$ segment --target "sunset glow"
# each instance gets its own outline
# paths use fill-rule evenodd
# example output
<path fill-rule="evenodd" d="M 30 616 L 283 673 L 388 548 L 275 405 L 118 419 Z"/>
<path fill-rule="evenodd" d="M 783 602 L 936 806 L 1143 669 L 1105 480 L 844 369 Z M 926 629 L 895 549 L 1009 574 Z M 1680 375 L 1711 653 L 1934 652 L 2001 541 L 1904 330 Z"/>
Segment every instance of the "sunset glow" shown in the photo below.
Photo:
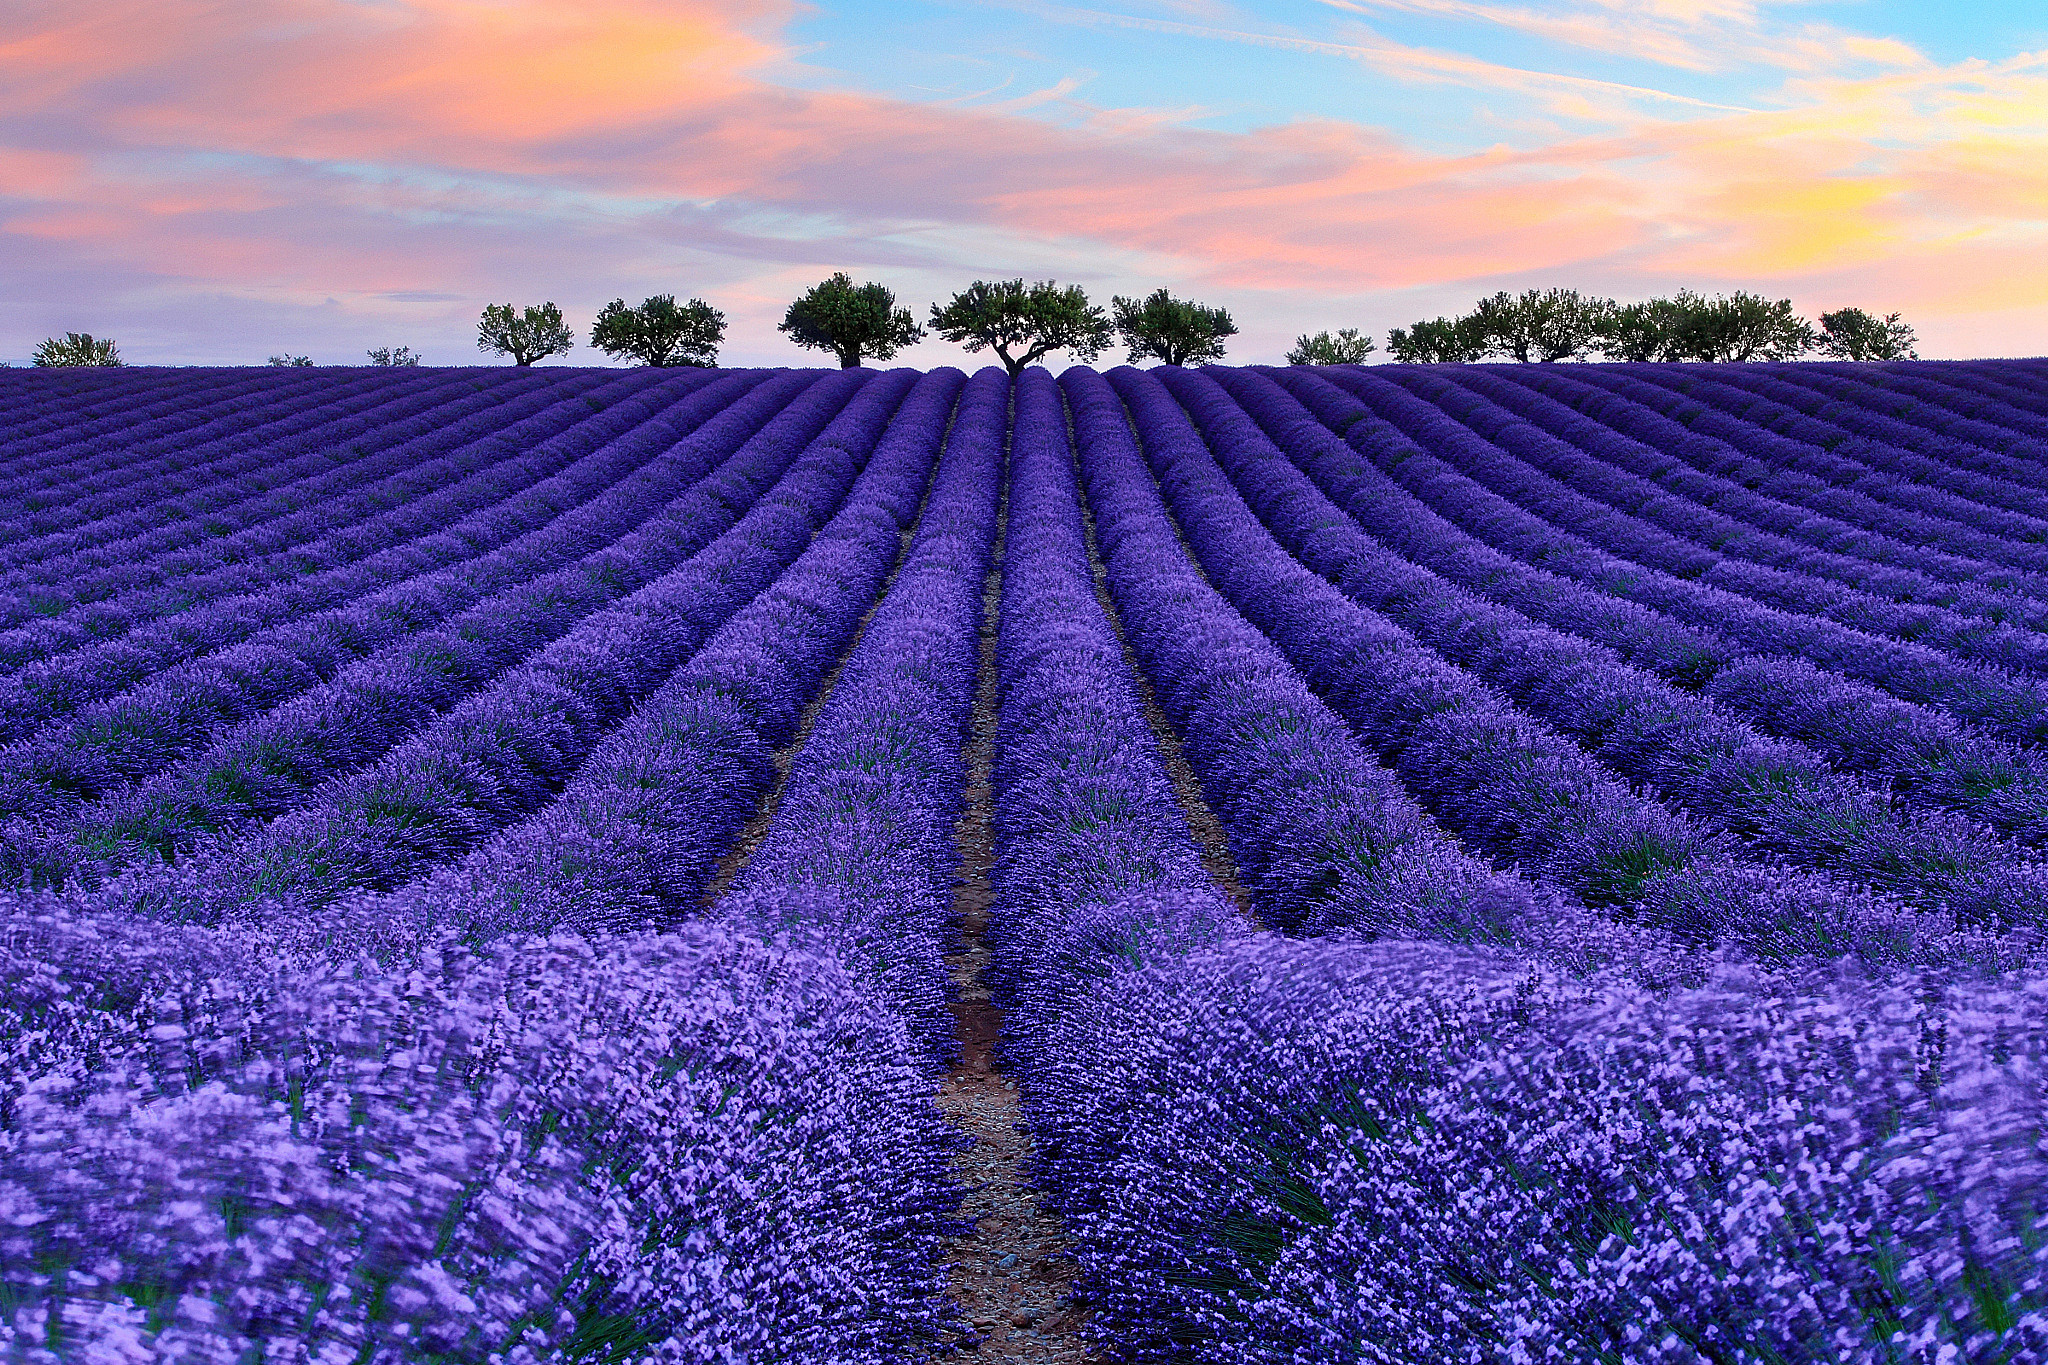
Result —
<path fill-rule="evenodd" d="M 1377 333 L 1498 289 L 1564 284 L 1629 298 L 1685 287 L 1787 294 L 1808 313 L 1851 303 L 1913 319 L 1929 356 L 2048 352 L 2048 30 L 2016 5 L 1973 5 L 1946 17 L 1909 4 L 1696 0 L 1132 0 L 1128 3 L 782 3 L 778 0 L 285 0 L 35 3 L 0 16 L 0 357 L 21 361 L 39 338 L 68 328 L 115 335 L 138 363 L 250 363 L 282 349 L 353 364 L 367 345 L 410 344 L 438 363 L 475 363 L 474 318 L 486 302 L 557 300 L 582 327 L 611 296 L 700 295 L 728 312 L 730 363 L 808 363 L 773 330 L 788 297 L 835 268 L 890 283 L 915 309 L 978 276 L 1059 277 L 1103 296 L 1167 285 L 1232 307 L 1243 329 L 1232 359 L 1274 360 L 1297 331 L 1352 325 Z M 908 358 L 924 365 L 961 360 L 956 348 L 928 341 Z"/>

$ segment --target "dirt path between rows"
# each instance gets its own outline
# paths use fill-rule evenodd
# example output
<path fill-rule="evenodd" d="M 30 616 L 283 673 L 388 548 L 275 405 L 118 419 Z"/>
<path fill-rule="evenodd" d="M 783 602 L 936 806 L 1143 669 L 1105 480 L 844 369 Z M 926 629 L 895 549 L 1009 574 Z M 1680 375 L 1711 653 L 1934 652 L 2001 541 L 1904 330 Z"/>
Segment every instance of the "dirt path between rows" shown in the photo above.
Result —
<path fill-rule="evenodd" d="M 840 655 L 801 712 L 799 722 L 789 741 L 771 754 L 777 776 L 762 797 L 756 812 L 744 825 L 702 893 L 701 904 L 707 911 L 726 895 L 772 826 L 796 758 L 807 742 L 818 717 L 836 689 L 837 681 L 859 648 L 872 621 L 908 561 L 910 548 L 918 531 L 936 479 L 936 458 L 916 511 L 900 533 L 897 557 Z"/>
<path fill-rule="evenodd" d="M 1092 508 L 1084 490 L 1078 498 L 1094 594 L 1121 648 L 1130 678 L 1134 683 L 1146 721 L 1153 732 L 1159 753 L 1207 870 L 1213 880 L 1248 918 L 1253 917 L 1250 895 L 1241 883 L 1222 823 L 1205 798 L 1199 782 L 1185 756 L 1179 736 L 1158 701 L 1156 692 L 1134 653 L 1109 587 L 1107 568 L 1100 549 Z M 1075 444 L 1075 474 L 1079 479 L 1078 448 Z"/>
<path fill-rule="evenodd" d="M 993 892 L 989 874 L 994 862 L 991 776 L 997 723 L 995 649 L 1001 570 L 992 566 L 984 592 L 979 677 L 967 754 L 966 808 L 955 829 L 962 865 L 954 902 L 961 948 L 949 958 L 958 994 L 954 1007 L 962 1056 L 941 1085 L 940 1108 L 974 1143 L 955 1159 L 959 1178 L 969 1191 L 962 1212 L 975 1231 L 956 1239 L 946 1258 L 963 1323 L 954 1349 L 980 1360 L 1079 1365 L 1092 1359 L 1082 1332 L 1085 1313 L 1068 1298 L 1076 1270 L 1060 1220 L 1042 1207 L 1027 1175 L 1031 1144 L 1023 1130 L 1017 1084 L 996 1068 L 995 1048 L 1003 1021 L 980 975 L 990 956 L 983 939 Z M 1007 492 L 999 516 L 993 563 L 999 567 L 1007 528 Z"/>

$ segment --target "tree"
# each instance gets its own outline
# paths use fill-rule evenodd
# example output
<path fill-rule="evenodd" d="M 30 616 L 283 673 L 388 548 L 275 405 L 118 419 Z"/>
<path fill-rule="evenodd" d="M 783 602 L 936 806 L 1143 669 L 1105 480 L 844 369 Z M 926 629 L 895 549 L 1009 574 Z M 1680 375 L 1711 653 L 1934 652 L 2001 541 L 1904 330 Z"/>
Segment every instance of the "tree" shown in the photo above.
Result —
<path fill-rule="evenodd" d="M 1168 365 L 1184 366 L 1221 360 L 1226 352 L 1222 340 L 1238 331 L 1227 309 L 1173 298 L 1163 286 L 1142 300 L 1113 296 L 1114 325 L 1128 348 L 1128 361 L 1133 364 L 1152 357 Z"/>
<path fill-rule="evenodd" d="M 1688 322 L 1694 310 L 1705 302 L 1689 291 L 1683 291 L 1674 299 L 1660 298 L 1614 307 L 1605 319 L 1595 344 L 1606 359 L 1634 362 L 1677 362 L 1689 356 Z"/>
<path fill-rule="evenodd" d="M 287 354 L 275 354 L 268 357 L 267 364 L 273 367 L 310 367 L 313 363 L 308 356 Z"/>
<path fill-rule="evenodd" d="M 1726 362 L 1793 360 L 1813 349 L 1817 337 L 1812 324 L 1794 312 L 1790 299 L 1770 301 L 1757 294 L 1739 291 L 1729 296 L 1695 302 L 1683 324 L 1684 350 L 1696 360 Z"/>
<path fill-rule="evenodd" d="M 1341 329 L 1335 333 L 1324 331 L 1311 336 L 1304 334 L 1298 337 L 1295 347 L 1285 354 L 1284 360 L 1287 365 L 1351 365 L 1363 363 L 1366 357 L 1376 350 L 1375 343 L 1368 337 L 1362 336 L 1357 329 Z"/>
<path fill-rule="evenodd" d="M 1859 308 L 1852 307 L 1821 314 L 1822 335 L 1818 339 L 1820 350 L 1831 358 L 1852 361 L 1883 361 L 1916 359 L 1914 328 L 1902 321 L 1901 314 L 1894 312 L 1881 319 Z"/>
<path fill-rule="evenodd" d="M 593 326 L 591 343 L 613 357 L 631 357 L 649 366 L 714 366 L 726 326 L 725 314 L 696 297 L 679 306 L 672 294 L 649 297 L 639 307 L 629 308 L 621 297 L 604 306 Z"/>
<path fill-rule="evenodd" d="M 1579 291 L 1555 288 L 1545 291 L 1529 290 L 1516 297 L 1504 291 L 1480 301 L 1469 318 L 1470 324 L 1487 338 L 1488 350 L 1522 363 L 1549 363 L 1584 356 L 1591 348 L 1614 305 L 1611 300 L 1581 295 Z"/>
<path fill-rule="evenodd" d="M 517 365 L 524 367 L 553 355 L 566 353 L 574 346 L 573 334 L 564 321 L 561 309 L 551 301 L 538 306 L 528 306 L 518 313 L 510 304 L 487 305 L 480 320 L 478 344 L 479 350 L 509 355 Z"/>
<path fill-rule="evenodd" d="M 1416 322 L 1411 328 L 1393 328 L 1388 333 L 1388 348 L 1391 358 L 1400 363 L 1470 363 L 1486 358 L 1490 343 L 1485 331 L 1468 316 L 1456 319 L 1441 318 Z"/>
<path fill-rule="evenodd" d="M 48 338 L 38 345 L 32 355 L 33 365 L 40 367 L 121 367 L 125 363 L 120 359 L 116 344 L 112 339 L 97 339 L 89 334 L 70 332 L 61 338 Z"/>
<path fill-rule="evenodd" d="M 942 339 L 962 344 L 971 353 L 992 348 L 1012 376 L 1054 350 L 1067 350 L 1082 362 L 1092 362 L 1113 337 L 1113 328 L 1101 309 L 1091 304 L 1081 286 L 1060 287 L 1050 279 L 1027 286 L 1022 278 L 995 282 L 976 281 L 944 306 L 931 306 L 931 329 Z"/>
<path fill-rule="evenodd" d="M 365 352 L 371 365 L 389 367 L 416 367 L 422 363 L 421 357 L 412 351 L 409 346 L 371 348 Z"/>
<path fill-rule="evenodd" d="M 897 308 L 894 293 L 881 283 L 869 282 L 856 287 L 845 272 L 837 272 L 791 303 L 779 328 L 801 347 L 835 352 L 843 368 L 859 366 L 865 356 L 888 361 L 902 348 L 922 340 L 924 333 L 907 308 Z"/>

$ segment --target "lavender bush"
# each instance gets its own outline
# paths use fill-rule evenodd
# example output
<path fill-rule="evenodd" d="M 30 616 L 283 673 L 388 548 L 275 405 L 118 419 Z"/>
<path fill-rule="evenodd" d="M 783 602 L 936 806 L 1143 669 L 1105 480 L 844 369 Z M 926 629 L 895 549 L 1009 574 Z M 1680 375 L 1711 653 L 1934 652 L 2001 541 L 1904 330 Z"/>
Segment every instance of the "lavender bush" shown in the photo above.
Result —
<path fill-rule="evenodd" d="M 992 675 L 994 857 L 985 975 L 1035 1151 L 1027 1175 L 1066 1225 L 1093 1343 L 1115 1361 L 2015 1364 L 2048 1355 L 2042 906 L 2048 903 L 2048 367 L 2032 362 L 1891 364 L 984 371 L 0 371 L 0 1355 L 26 1361 L 927 1362 L 957 1331 L 945 1269 L 961 1197 L 933 1076 L 957 1055 L 952 921 L 974 702 Z"/>
<path fill-rule="evenodd" d="M 702 927 L 659 938 L 504 940 L 481 955 L 441 946 L 394 970 L 358 963 L 280 967 L 257 940 L 23 907 L 5 927 L 7 1085 L 0 1190 L 5 1351 L 21 1360 L 639 1360 L 908 1361 L 947 1313 L 933 1257 L 953 1202 L 945 1136 L 899 1020 L 857 991 L 833 962 Z"/>

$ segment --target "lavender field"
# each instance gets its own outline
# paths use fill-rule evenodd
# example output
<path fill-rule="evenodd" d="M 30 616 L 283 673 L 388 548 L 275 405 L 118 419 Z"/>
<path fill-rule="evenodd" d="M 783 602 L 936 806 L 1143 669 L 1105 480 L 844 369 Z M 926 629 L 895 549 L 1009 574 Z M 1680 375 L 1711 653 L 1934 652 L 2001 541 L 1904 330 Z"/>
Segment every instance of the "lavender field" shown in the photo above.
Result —
<path fill-rule="evenodd" d="M 1520 365 L 1071 370 L 341 369 L 0 371 L 0 1358 L 30 1362 L 923 1362 L 1071 1349 L 1113 1362 L 1983 1363 L 2048 1358 L 2048 361 L 1761 365 Z M 1029 1195 L 1061 1228 L 1057 1246 L 973 1226 L 970 1139 L 941 1100 L 988 1058 L 1014 1088 Z M 1054 1307 L 998 1316 L 972 1281 Z"/>

